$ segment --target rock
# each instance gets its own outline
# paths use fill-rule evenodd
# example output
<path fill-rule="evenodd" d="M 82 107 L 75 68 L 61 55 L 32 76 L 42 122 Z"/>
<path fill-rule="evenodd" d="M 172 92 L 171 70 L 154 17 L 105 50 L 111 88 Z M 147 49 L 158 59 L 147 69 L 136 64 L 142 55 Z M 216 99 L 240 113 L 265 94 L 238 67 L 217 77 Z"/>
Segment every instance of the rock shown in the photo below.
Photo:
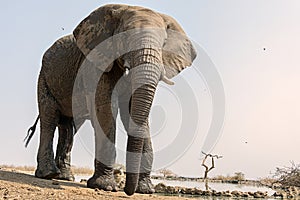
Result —
<path fill-rule="evenodd" d="M 6 187 L 3 193 L 4 196 L 7 196 L 9 193 L 9 191 Z"/>
<path fill-rule="evenodd" d="M 185 194 L 190 194 L 191 192 L 191 188 L 182 187 L 180 193 Z"/>
<path fill-rule="evenodd" d="M 154 188 L 156 193 L 164 193 L 166 189 L 167 186 L 165 184 L 161 183 L 160 183 L 156 185 L 155 186 Z"/>
<path fill-rule="evenodd" d="M 213 196 L 222 196 L 222 192 L 215 192 L 214 191 Z"/>
<path fill-rule="evenodd" d="M 182 187 L 176 186 L 174 188 L 176 192 L 177 193 L 181 193 Z"/>
<path fill-rule="evenodd" d="M 266 192 L 256 191 L 258 192 L 254 192 L 253 197 L 256 198 L 264 198 L 268 195 L 267 194 Z"/>
<path fill-rule="evenodd" d="M 59 182 L 55 180 L 53 180 L 52 183 L 54 185 L 59 185 Z"/>
<path fill-rule="evenodd" d="M 124 169 L 120 167 L 116 168 L 114 168 L 114 178 L 117 184 L 118 188 L 123 189 L 125 186 L 126 174 L 125 176 Z"/>
<path fill-rule="evenodd" d="M 241 195 L 241 197 L 244 197 L 247 198 L 251 196 L 246 192 L 243 192 Z"/>
<path fill-rule="evenodd" d="M 287 196 L 285 195 L 281 192 L 277 192 L 277 191 L 271 196 L 275 196 L 273 197 L 277 198 L 275 197 L 279 197 L 284 198 L 282 197 Z"/>
<path fill-rule="evenodd" d="M 175 187 L 169 186 L 168 185 L 165 189 L 165 193 L 170 194 L 176 194 L 177 193 L 175 189 Z"/>
<path fill-rule="evenodd" d="M 186 188 L 182 187 L 184 188 L 181 188 L 180 193 L 182 194 L 186 194 Z"/>
<path fill-rule="evenodd" d="M 226 191 L 222 196 L 227 197 L 232 197 L 233 195 L 231 193 Z"/>
<path fill-rule="evenodd" d="M 297 187 L 293 186 L 292 186 L 288 188 L 288 192 L 293 195 L 296 196 L 300 195 L 299 194 L 299 191 Z"/>
<path fill-rule="evenodd" d="M 295 195 L 291 193 L 287 193 L 286 196 L 288 198 L 294 198 L 295 196 Z"/>
<path fill-rule="evenodd" d="M 252 192 L 248 192 L 246 193 L 250 196 L 254 196 L 254 193 Z"/>
<path fill-rule="evenodd" d="M 196 195 L 202 195 L 203 191 L 199 189 L 195 188 L 195 192 L 194 190 L 195 194 Z"/>
<path fill-rule="evenodd" d="M 235 190 L 236 191 L 232 191 L 231 194 L 236 197 L 241 197 L 242 196 L 242 192 Z"/>
<path fill-rule="evenodd" d="M 191 195 L 195 194 L 195 192 L 193 188 L 186 188 L 186 194 L 190 194 Z"/>
<path fill-rule="evenodd" d="M 81 178 L 80 183 L 86 183 L 88 181 L 86 179 L 82 179 Z"/>
<path fill-rule="evenodd" d="M 207 196 L 212 196 L 212 192 L 208 190 L 206 190 L 202 192 L 202 195 Z"/>
<path fill-rule="evenodd" d="M 125 188 L 125 180 L 123 181 L 121 181 L 117 183 L 118 188 L 122 189 Z"/>
<path fill-rule="evenodd" d="M 275 189 L 282 188 L 282 184 L 278 183 L 273 183 L 272 185 L 272 189 Z"/>
<path fill-rule="evenodd" d="M 265 197 L 257 193 L 254 193 L 253 197 L 256 198 L 263 198 Z"/>

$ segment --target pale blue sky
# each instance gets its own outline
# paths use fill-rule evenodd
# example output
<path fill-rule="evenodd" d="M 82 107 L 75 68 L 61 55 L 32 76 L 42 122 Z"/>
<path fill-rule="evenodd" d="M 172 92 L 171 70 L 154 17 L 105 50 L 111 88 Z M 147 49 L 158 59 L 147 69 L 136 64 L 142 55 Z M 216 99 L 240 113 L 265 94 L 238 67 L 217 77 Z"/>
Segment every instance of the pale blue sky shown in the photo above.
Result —
<path fill-rule="evenodd" d="M 300 65 L 299 57 L 300 47 L 300 2 L 296 0 L 228 0 L 224 1 L 208 0 L 183 0 L 163 1 L 156 0 L 148 1 L 144 0 L 118 1 L 85 1 L 73 0 L 35 1 L 31 0 L 23 1 L 12 0 L 0 2 L 0 19 L 1 27 L 0 38 L 1 72 L 0 76 L 1 104 L 1 117 L 0 164 L 35 165 L 36 153 L 38 145 L 38 134 L 35 135 L 29 146 L 26 150 L 22 142 L 28 128 L 32 123 L 37 115 L 36 84 L 41 62 L 42 54 L 55 40 L 64 35 L 71 33 L 75 26 L 87 15 L 96 8 L 107 3 L 125 3 L 135 5 L 141 5 L 173 16 L 183 27 L 189 36 L 205 50 L 215 64 L 222 78 L 225 90 L 226 100 L 226 118 L 222 135 L 213 152 L 225 156 L 216 162 L 216 168 L 211 174 L 231 174 L 237 171 L 243 171 L 249 179 L 266 176 L 277 166 L 289 165 L 290 160 L 300 163 L 299 151 L 300 135 L 300 105 L 299 85 Z M 201 130 L 188 151 L 169 168 L 179 175 L 201 176 L 203 172 L 199 158 L 205 131 L 208 127 L 210 115 L 209 107 L 210 103 L 209 95 L 203 94 L 197 94 L 199 107 L 204 109 L 199 117 Z M 93 157 L 83 148 L 82 141 L 92 150 L 92 133 L 87 123 L 80 133 L 80 138 L 76 136 L 72 157 L 74 165 L 92 167 Z M 194 88 L 202 90 L 205 86 L 202 80 L 195 80 L 187 69 L 181 77 L 190 77 Z M 161 147 L 170 136 L 164 136 L 153 144 L 155 148 Z"/>

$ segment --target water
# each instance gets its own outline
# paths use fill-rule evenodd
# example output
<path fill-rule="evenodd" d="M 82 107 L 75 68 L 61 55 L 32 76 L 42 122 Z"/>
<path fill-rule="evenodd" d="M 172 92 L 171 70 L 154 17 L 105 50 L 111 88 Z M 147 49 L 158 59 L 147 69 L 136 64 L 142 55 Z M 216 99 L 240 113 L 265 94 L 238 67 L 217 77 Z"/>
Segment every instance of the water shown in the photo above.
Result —
<path fill-rule="evenodd" d="M 272 195 L 275 191 L 267 187 L 261 186 L 250 185 L 242 184 L 220 183 L 222 182 L 208 182 L 208 185 L 211 190 L 222 191 L 227 191 L 227 190 L 231 191 L 238 190 L 236 191 L 247 192 L 255 192 L 257 191 L 268 192 L 268 195 Z M 163 180 L 159 180 L 155 179 L 151 181 L 154 183 L 152 184 L 164 183 L 165 185 L 172 186 L 177 186 L 193 188 L 197 188 L 202 190 L 206 190 L 205 184 L 204 182 L 190 181 L 183 181 Z"/>
<path fill-rule="evenodd" d="M 266 192 L 269 194 L 267 195 L 272 195 L 275 191 L 267 187 L 251 185 L 241 184 L 219 183 L 221 182 L 209 182 L 208 185 L 211 190 L 222 191 L 227 191 L 227 190 L 231 191 L 238 190 L 236 191 L 247 192 L 254 192 L 259 191 Z M 205 184 L 204 182 L 190 181 L 182 181 L 168 180 L 164 180 L 152 179 L 152 183 L 154 184 L 163 183 L 166 185 L 171 186 L 176 186 L 192 188 L 197 188 L 202 190 L 206 190 Z M 91 177 L 92 176 L 75 176 L 75 181 L 79 182 L 82 179 L 87 179 Z"/>

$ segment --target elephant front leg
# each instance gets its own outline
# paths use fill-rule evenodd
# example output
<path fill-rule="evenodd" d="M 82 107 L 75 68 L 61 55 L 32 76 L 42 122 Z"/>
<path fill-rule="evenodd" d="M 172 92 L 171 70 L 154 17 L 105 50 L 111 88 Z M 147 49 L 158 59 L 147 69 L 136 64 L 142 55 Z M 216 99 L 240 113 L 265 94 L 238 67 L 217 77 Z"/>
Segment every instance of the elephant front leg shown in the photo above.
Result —
<path fill-rule="evenodd" d="M 136 191 L 138 193 L 147 194 L 151 194 L 155 192 L 154 187 L 154 186 L 151 181 L 150 177 L 151 169 L 152 171 L 153 157 L 153 151 L 152 147 L 151 138 L 145 138 L 144 141 L 143 152 L 141 160 L 140 172 L 139 176 L 139 180 L 138 185 Z"/>
<path fill-rule="evenodd" d="M 71 163 L 71 151 L 73 144 L 73 134 L 74 136 L 73 120 L 72 118 L 62 117 L 60 121 L 60 123 L 58 127 L 59 129 L 59 137 L 56 151 L 56 155 L 55 159 L 56 165 L 60 170 L 61 172 L 57 178 L 63 180 L 75 181 L 74 180 L 74 175 L 72 174 L 70 161 Z"/>
<path fill-rule="evenodd" d="M 92 188 L 97 188 L 102 189 L 108 191 L 117 191 L 118 189 L 113 174 L 113 166 L 115 163 L 116 156 L 115 141 L 116 120 L 117 114 L 117 107 L 116 102 L 112 96 L 109 89 L 104 88 L 108 85 L 103 84 L 103 86 L 100 81 L 101 90 L 100 88 L 100 93 L 96 94 L 96 100 L 95 105 L 96 109 L 91 109 L 95 111 L 92 118 L 92 124 L 95 131 L 95 159 L 94 164 L 95 168 L 94 175 L 89 179 L 87 183 L 87 187 Z"/>
<path fill-rule="evenodd" d="M 116 126 L 115 119 L 112 112 L 110 112 L 111 108 L 111 104 L 103 106 L 97 111 L 97 121 L 93 120 L 92 124 L 95 130 L 95 159 L 94 164 L 95 168 L 94 175 L 89 179 L 87 183 L 87 187 L 92 188 L 97 188 L 102 189 L 108 191 L 118 191 L 117 185 L 114 179 L 113 172 L 113 166 L 115 163 L 116 154 L 115 143 L 115 130 Z"/>
<path fill-rule="evenodd" d="M 149 125 L 147 125 L 146 130 L 147 128 L 146 132 L 147 136 L 149 136 L 148 138 L 144 138 L 143 151 L 141 162 L 139 178 L 138 185 L 136 189 L 137 194 L 138 193 L 147 194 L 151 194 L 155 192 L 154 187 L 152 183 L 150 178 L 150 174 L 152 169 L 153 159 L 153 152 L 149 129 Z M 130 101 L 121 101 L 124 99 L 128 99 L 130 98 L 120 97 L 119 102 L 120 114 L 123 125 L 127 132 L 128 132 L 129 126 L 129 122 L 130 116 L 129 112 L 130 108 Z"/>

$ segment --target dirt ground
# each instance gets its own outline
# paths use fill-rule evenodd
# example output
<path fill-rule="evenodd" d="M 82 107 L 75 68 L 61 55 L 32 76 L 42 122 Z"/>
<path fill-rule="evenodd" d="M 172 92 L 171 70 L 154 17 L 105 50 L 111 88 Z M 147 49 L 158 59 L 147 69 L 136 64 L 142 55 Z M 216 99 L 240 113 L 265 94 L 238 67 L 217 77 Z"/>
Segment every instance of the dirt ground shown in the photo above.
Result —
<path fill-rule="evenodd" d="M 6 169 L 0 168 L 0 199 L 39 199 L 43 200 L 48 199 L 62 199 L 67 200 L 72 199 L 76 200 L 85 199 L 83 200 L 96 199 L 104 200 L 113 199 L 142 199 L 140 200 L 156 199 L 160 200 L 165 199 L 187 199 L 189 198 L 177 197 L 171 197 L 161 196 L 154 194 L 149 195 L 135 194 L 129 197 L 123 192 L 106 192 L 101 190 L 97 190 L 86 188 L 86 185 L 81 183 L 76 182 L 72 182 L 57 180 L 46 180 L 37 178 L 32 175 L 28 172 L 24 172 L 13 169 Z"/>

